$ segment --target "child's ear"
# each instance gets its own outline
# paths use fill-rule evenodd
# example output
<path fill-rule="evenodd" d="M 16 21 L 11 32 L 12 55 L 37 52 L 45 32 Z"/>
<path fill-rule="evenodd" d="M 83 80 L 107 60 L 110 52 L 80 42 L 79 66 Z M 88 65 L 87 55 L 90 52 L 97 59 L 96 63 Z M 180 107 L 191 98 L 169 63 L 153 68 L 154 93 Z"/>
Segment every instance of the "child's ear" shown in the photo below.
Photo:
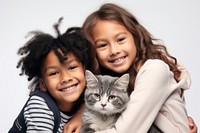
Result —
<path fill-rule="evenodd" d="M 43 92 L 47 91 L 46 85 L 45 84 L 43 80 L 44 79 L 40 79 L 39 81 L 39 85 L 40 91 L 45 91 Z"/>

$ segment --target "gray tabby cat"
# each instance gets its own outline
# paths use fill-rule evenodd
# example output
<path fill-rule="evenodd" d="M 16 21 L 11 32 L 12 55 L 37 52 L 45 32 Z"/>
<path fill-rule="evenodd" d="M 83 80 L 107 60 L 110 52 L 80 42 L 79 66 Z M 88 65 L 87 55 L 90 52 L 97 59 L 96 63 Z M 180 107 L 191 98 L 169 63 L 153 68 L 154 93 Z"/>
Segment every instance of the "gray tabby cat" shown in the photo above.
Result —
<path fill-rule="evenodd" d="M 129 99 L 128 92 L 127 94 L 127 89 L 129 82 L 129 74 L 125 74 L 119 78 L 117 77 L 112 77 L 107 75 L 101 76 L 103 75 L 93 75 L 90 71 L 86 70 L 86 76 L 87 86 L 85 92 L 85 107 L 82 118 L 83 120 L 82 126 L 81 133 L 92 133 L 96 131 L 99 131 L 111 128 L 113 127 L 115 123 L 122 111 L 126 108 L 126 104 L 128 103 Z"/>

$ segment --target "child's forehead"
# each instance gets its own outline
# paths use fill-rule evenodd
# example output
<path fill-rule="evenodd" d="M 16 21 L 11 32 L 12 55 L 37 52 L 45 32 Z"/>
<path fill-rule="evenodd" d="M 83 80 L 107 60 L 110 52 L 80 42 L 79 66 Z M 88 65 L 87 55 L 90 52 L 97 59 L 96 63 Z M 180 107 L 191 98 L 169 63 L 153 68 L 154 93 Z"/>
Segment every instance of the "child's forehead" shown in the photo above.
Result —
<path fill-rule="evenodd" d="M 66 59 L 64 62 L 69 62 L 76 61 L 80 62 L 80 61 L 77 56 L 73 53 L 71 52 L 69 52 L 65 55 Z"/>
<path fill-rule="evenodd" d="M 65 55 L 59 48 L 58 51 L 62 57 L 63 56 L 65 58 L 63 62 L 68 62 L 72 60 L 76 60 L 76 61 L 80 62 L 80 61 L 76 55 L 72 52 L 70 52 L 70 51 L 65 53 Z M 49 59 L 53 58 L 52 56 L 56 57 L 55 58 L 59 58 L 56 54 L 54 50 L 51 50 L 47 56 L 46 58 L 51 58 Z"/>
<path fill-rule="evenodd" d="M 46 57 L 44 61 L 44 67 L 48 66 L 61 65 L 61 64 L 64 65 L 68 65 L 72 63 L 76 63 L 80 64 L 82 62 L 71 52 L 67 53 L 65 56 L 63 55 L 65 57 L 63 61 L 61 61 L 55 53 L 54 51 L 50 51 L 48 55 Z"/>
<path fill-rule="evenodd" d="M 71 58 L 77 58 L 79 60 L 75 53 L 69 50 L 64 49 L 67 50 L 65 52 L 59 48 L 56 50 L 61 56 L 65 57 L 65 60 L 67 60 Z"/>

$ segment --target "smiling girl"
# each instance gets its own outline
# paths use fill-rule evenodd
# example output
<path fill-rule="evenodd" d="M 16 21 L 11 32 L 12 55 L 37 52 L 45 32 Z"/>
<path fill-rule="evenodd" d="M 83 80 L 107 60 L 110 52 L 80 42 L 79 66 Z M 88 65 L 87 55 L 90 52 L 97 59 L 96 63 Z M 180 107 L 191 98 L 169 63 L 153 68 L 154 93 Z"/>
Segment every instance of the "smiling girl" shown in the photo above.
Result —
<path fill-rule="evenodd" d="M 190 131 L 187 114 L 185 106 L 184 96 L 183 92 L 190 87 L 190 77 L 186 69 L 181 64 L 177 62 L 177 59 L 169 54 L 165 46 L 163 45 L 148 32 L 137 20 L 138 19 L 125 9 L 115 4 L 108 3 L 101 6 L 100 8 L 89 15 L 83 25 L 84 34 L 89 41 L 92 47 L 93 55 L 96 68 L 94 72 L 96 74 L 105 74 L 119 76 L 123 75 L 125 73 L 129 73 L 130 77 L 129 86 L 128 90 L 130 95 L 130 100 L 127 107 L 118 120 L 113 128 L 99 132 L 106 133 L 138 133 L 155 132 L 150 128 L 152 124 L 161 132 L 170 133 L 186 133 Z"/>
<path fill-rule="evenodd" d="M 88 68 L 89 63 L 90 59 L 89 60 L 88 42 L 83 38 L 82 33 L 80 28 L 73 27 L 68 29 L 64 34 L 60 35 L 58 29 L 58 25 L 55 25 L 56 29 L 58 33 L 58 37 L 56 38 L 48 34 L 41 32 L 30 32 L 34 34 L 31 39 L 22 47 L 19 49 L 18 54 L 22 56 L 19 62 L 17 67 L 21 69 L 21 75 L 28 75 L 28 81 L 31 81 L 30 87 L 31 91 L 30 93 L 30 97 L 9 132 L 30 132 L 58 132 L 62 133 L 64 124 L 68 122 L 68 121 L 78 109 L 81 105 L 83 101 L 83 93 L 86 85 L 85 76 L 85 69 Z M 56 128 L 55 115 L 54 108 L 58 108 L 60 120 L 58 121 L 59 125 L 58 130 L 54 128 Z M 57 105 L 52 109 L 50 106 L 55 103 Z M 49 105 L 48 100 L 52 101 Z M 25 127 L 23 127 L 23 123 L 25 123 Z M 24 122 L 19 120 L 24 119 Z"/>

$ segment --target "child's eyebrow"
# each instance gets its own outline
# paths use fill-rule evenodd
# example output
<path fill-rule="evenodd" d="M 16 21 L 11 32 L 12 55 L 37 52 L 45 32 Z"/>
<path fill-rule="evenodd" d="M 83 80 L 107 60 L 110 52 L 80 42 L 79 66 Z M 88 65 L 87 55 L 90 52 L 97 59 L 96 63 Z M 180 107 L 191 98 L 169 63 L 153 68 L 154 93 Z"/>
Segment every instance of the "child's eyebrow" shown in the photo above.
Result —
<path fill-rule="evenodd" d="M 63 64 L 69 64 L 73 62 L 77 62 L 80 63 L 80 61 L 76 58 L 71 58 L 73 59 L 68 59 L 63 62 Z M 58 67 L 54 66 L 47 66 L 47 67 L 43 69 L 44 74 L 48 69 L 56 69 Z"/>
<path fill-rule="evenodd" d="M 74 58 L 70 59 L 69 58 L 67 59 L 63 62 L 68 64 L 72 62 L 81 62 L 76 58 Z"/>
<path fill-rule="evenodd" d="M 120 35 L 126 35 L 128 33 L 124 31 L 122 32 L 120 32 L 115 35 L 115 37 L 119 36 Z"/>
<path fill-rule="evenodd" d="M 115 38 L 119 36 L 120 35 L 126 35 L 128 33 L 124 31 L 122 31 L 114 35 Z M 103 38 L 99 38 L 94 41 L 96 43 L 100 41 L 105 41 L 107 40 Z"/>

